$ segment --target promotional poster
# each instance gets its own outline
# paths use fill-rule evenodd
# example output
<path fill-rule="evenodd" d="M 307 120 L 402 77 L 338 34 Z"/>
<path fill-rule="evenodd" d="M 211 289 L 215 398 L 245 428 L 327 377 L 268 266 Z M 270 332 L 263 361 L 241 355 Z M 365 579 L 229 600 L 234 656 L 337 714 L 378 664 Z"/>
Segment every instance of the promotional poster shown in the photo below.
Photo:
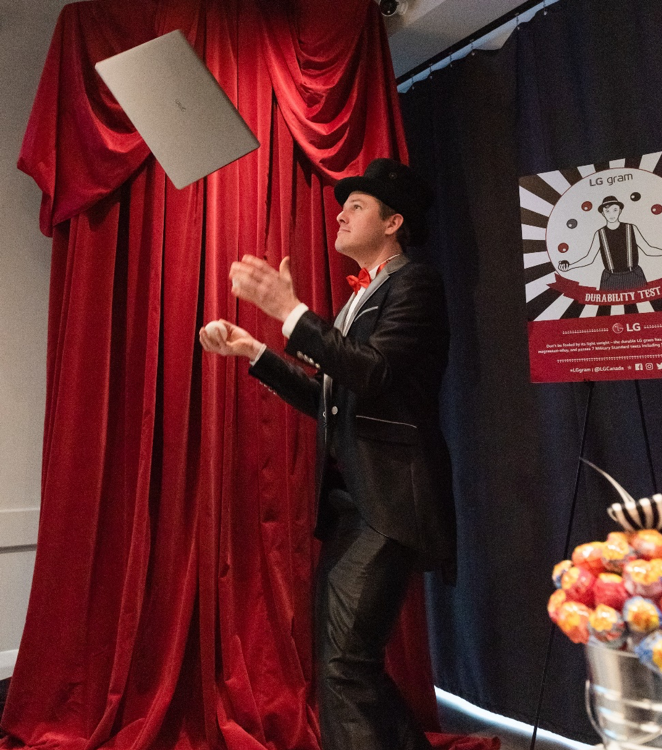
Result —
<path fill-rule="evenodd" d="M 521 177 L 519 185 L 525 277 L 531 376 L 533 382 L 618 380 L 662 377 L 662 152 L 632 158 Z"/>

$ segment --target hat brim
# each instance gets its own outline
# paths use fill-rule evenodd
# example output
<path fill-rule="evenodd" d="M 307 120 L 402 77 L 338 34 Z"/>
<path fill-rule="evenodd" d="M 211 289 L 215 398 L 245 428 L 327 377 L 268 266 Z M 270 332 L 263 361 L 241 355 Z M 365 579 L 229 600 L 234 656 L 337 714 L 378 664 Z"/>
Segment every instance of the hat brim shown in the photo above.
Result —
<path fill-rule="evenodd" d="M 624 204 L 619 201 L 610 201 L 606 203 L 602 203 L 598 208 L 598 212 L 602 212 L 604 208 L 605 208 L 612 205 L 618 205 L 622 211 L 624 208 Z"/>
<path fill-rule="evenodd" d="M 387 195 L 389 191 L 384 188 L 383 180 L 380 180 L 362 176 L 354 176 L 340 179 L 334 188 L 334 193 L 338 203 L 342 206 L 352 192 L 363 192 L 377 198 L 394 210 L 399 210 L 388 202 L 388 197 L 393 201 L 394 195 Z"/>

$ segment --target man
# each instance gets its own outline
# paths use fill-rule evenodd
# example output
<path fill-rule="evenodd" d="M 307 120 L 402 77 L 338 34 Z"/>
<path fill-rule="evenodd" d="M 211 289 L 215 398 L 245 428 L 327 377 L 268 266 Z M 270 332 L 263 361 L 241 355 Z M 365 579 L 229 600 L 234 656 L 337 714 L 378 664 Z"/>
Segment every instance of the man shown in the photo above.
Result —
<path fill-rule="evenodd" d="M 615 291 L 646 288 L 647 281 L 643 270 L 639 264 L 639 248 L 647 256 L 662 256 L 662 249 L 650 245 L 636 225 L 619 221 L 624 205 L 614 196 L 606 196 L 598 210 L 606 220 L 606 225 L 595 232 L 589 251 L 585 256 L 571 263 L 565 260 L 558 262 L 559 271 L 566 271 L 591 265 L 596 259 L 599 251 L 605 267 L 601 276 L 599 290 Z"/>
<path fill-rule="evenodd" d="M 227 340 L 200 330 L 201 343 L 207 351 L 250 358 L 250 373 L 299 410 L 317 419 L 317 535 L 323 540 L 316 594 L 316 646 L 318 657 L 320 718 L 323 750 L 420 750 L 431 747 L 384 669 L 384 650 L 404 597 L 411 572 L 417 567 L 439 567 L 447 580 L 454 580 L 455 526 L 448 453 L 438 425 L 438 395 L 447 357 L 448 333 L 441 280 L 432 268 L 408 261 L 403 251 L 408 236 L 419 243 L 425 234 L 425 214 L 433 199 L 429 190 L 410 168 L 390 159 L 376 159 L 361 176 L 339 180 L 334 192 L 342 207 L 335 248 L 364 266 L 358 277 L 347 277 L 355 291 L 332 326 L 300 303 L 294 292 L 287 257 L 278 271 L 251 255 L 232 265 L 230 273 L 234 294 L 282 321 L 287 352 L 320 370 L 314 379 L 261 344 L 245 331 L 226 322 Z"/>

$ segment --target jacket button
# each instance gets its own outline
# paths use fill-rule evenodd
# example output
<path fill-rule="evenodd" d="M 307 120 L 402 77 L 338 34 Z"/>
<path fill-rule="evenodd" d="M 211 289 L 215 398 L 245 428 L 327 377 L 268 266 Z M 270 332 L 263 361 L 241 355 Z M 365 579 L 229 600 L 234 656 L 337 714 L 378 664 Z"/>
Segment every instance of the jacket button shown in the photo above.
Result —
<path fill-rule="evenodd" d="M 333 415 L 337 415 L 338 411 L 338 407 L 337 406 L 333 406 L 331 412 Z"/>

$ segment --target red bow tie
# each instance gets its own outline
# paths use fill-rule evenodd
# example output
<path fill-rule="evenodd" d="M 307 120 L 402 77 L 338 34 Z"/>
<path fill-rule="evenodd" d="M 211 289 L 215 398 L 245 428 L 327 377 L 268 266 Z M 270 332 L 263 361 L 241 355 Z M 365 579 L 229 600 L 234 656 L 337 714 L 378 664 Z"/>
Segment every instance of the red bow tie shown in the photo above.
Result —
<path fill-rule="evenodd" d="M 348 282 L 354 291 L 355 295 L 362 288 L 366 288 L 370 285 L 372 278 L 367 268 L 363 267 L 360 270 L 358 277 L 351 275 L 346 277 Z M 377 269 L 375 276 L 376 277 L 392 258 L 390 258 L 381 263 Z"/>
<path fill-rule="evenodd" d="M 355 295 L 362 288 L 367 288 L 372 281 L 369 270 L 366 267 L 361 268 L 358 276 L 350 275 L 346 277 L 349 284 L 353 288 Z"/>

